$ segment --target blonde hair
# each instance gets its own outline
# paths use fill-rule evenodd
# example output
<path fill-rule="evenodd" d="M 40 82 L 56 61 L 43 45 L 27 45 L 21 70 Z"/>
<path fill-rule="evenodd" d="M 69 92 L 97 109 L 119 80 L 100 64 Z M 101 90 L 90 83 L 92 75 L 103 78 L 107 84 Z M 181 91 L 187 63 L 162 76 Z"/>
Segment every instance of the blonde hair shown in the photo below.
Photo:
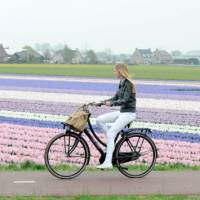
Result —
<path fill-rule="evenodd" d="M 131 76 L 128 71 L 127 65 L 123 64 L 116 64 L 115 67 L 119 72 L 121 76 L 129 80 L 132 84 L 132 91 L 134 94 L 135 92 L 136 94 L 135 85 L 131 77 Z"/>

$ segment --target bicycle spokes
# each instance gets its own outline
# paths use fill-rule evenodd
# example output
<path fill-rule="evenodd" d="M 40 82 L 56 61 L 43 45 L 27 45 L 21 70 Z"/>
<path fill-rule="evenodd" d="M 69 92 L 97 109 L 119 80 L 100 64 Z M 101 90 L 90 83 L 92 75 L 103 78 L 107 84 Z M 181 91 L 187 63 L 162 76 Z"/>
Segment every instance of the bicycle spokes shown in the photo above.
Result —
<path fill-rule="evenodd" d="M 118 167 L 121 172 L 125 175 L 129 177 L 140 177 L 144 176 L 147 172 L 149 172 L 154 164 L 155 160 L 155 149 L 150 140 L 144 136 L 140 135 L 131 135 L 122 140 L 121 142 L 118 146 L 116 150 L 116 158 Z"/>
<path fill-rule="evenodd" d="M 63 134 L 51 141 L 46 151 L 46 163 L 48 168 L 56 175 L 62 177 L 71 177 L 78 173 L 82 170 L 83 166 L 84 168 L 88 162 L 88 150 L 84 143 L 80 137 L 75 135 L 76 134 Z"/>

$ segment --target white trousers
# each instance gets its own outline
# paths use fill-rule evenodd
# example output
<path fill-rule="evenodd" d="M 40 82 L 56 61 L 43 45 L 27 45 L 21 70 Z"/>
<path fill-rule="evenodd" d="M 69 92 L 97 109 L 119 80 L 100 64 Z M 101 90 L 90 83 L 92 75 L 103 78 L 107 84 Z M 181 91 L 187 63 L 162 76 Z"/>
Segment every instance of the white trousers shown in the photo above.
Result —
<path fill-rule="evenodd" d="M 119 132 L 129 123 L 135 119 L 136 119 L 136 113 L 130 112 L 125 112 L 116 111 L 108 113 L 98 116 L 96 119 L 96 124 L 107 136 L 107 144 L 106 157 L 105 162 L 111 164 L 112 164 L 112 156 L 114 148 L 114 140 L 118 132 Z M 108 126 L 105 124 L 107 123 L 112 123 L 111 127 L 109 129 Z"/>

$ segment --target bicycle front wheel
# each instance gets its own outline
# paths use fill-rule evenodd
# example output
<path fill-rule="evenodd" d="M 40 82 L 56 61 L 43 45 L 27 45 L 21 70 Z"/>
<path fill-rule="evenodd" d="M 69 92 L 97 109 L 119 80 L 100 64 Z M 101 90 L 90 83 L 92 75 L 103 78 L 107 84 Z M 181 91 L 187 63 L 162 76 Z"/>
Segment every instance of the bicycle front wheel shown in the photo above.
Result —
<path fill-rule="evenodd" d="M 82 173 L 89 162 L 89 157 L 90 155 L 88 146 L 84 139 L 77 134 L 70 132 L 66 132 L 68 133 L 63 133 L 58 135 L 51 139 L 46 148 L 45 151 L 44 157 L 46 166 L 51 174 L 58 178 L 65 179 L 69 179 L 74 178 Z"/>
<path fill-rule="evenodd" d="M 125 136 L 125 137 L 120 140 L 116 147 L 115 156 L 117 166 L 120 172 L 124 175 L 130 178 L 139 178 L 143 177 L 149 173 L 153 168 L 155 164 L 156 160 L 157 152 L 156 147 L 153 141 L 148 136 L 141 134 L 137 133 L 139 134 L 134 134 Z"/>

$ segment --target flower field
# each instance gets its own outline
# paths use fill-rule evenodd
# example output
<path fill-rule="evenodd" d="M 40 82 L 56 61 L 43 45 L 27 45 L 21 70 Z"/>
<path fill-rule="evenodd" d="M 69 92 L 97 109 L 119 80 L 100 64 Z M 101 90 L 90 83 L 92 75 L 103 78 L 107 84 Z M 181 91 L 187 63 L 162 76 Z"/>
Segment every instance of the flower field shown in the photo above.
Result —
<path fill-rule="evenodd" d="M 68 115 L 74 111 L 79 106 L 84 103 L 103 100 L 113 95 L 117 89 L 119 80 L 108 78 L 67 77 L 58 76 L 4 75 L 0 75 L 0 164 L 15 163 L 19 163 L 30 160 L 40 164 L 44 163 L 43 156 L 45 147 L 49 140 L 55 135 L 63 131 L 60 122 L 65 121 Z M 171 164 L 180 163 L 191 166 L 200 166 L 200 81 L 169 81 L 153 80 L 149 81 L 145 80 L 136 80 L 137 102 L 137 107 L 136 120 L 132 123 L 132 127 L 142 127 L 151 128 L 153 132 L 151 136 L 159 149 L 157 163 L 164 164 Z M 95 118 L 99 115 L 108 112 L 119 110 L 119 107 L 109 107 L 103 106 L 92 109 L 92 123 L 95 130 L 103 140 L 106 140 L 105 135 L 96 127 Z M 98 164 L 99 154 L 88 140 L 92 156 L 90 163 L 92 165 Z"/>

